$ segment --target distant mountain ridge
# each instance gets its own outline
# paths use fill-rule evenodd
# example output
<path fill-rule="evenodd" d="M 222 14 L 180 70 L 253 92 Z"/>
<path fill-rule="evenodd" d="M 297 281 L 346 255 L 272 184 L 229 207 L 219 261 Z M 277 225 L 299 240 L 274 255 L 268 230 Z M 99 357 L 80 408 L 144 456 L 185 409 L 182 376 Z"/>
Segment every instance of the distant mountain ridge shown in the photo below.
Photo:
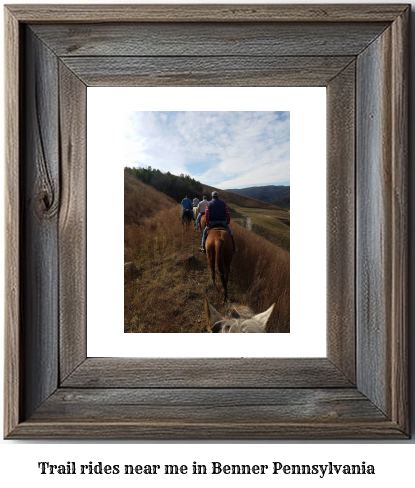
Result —
<path fill-rule="evenodd" d="M 225 190 L 235 193 L 271 204 L 282 208 L 288 210 L 290 209 L 290 186 L 278 185 L 268 185 L 266 186 L 255 187 L 251 187 L 240 189 L 231 189 Z"/>
<path fill-rule="evenodd" d="M 225 201 L 229 205 L 236 204 L 248 208 L 253 208 L 274 209 L 275 211 L 275 206 L 269 203 L 252 198 L 241 194 L 226 190 L 224 190 L 204 184 L 203 185 L 203 194 L 206 195 L 208 200 L 212 199 L 211 198 L 211 194 L 214 190 L 219 192 L 219 198 Z"/>

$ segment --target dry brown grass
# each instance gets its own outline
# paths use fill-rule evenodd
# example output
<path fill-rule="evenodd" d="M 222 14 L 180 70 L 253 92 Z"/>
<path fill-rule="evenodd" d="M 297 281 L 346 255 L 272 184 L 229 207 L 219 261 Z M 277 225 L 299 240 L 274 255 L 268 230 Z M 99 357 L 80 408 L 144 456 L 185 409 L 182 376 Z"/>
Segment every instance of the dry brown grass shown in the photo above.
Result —
<path fill-rule="evenodd" d="M 276 304 L 268 325 L 268 332 L 289 332 L 290 328 L 290 253 L 275 245 L 258 235 L 236 224 L 232 226 L 237 251 L 233 258 L 232 269 L 233 281 L 237 287 L 240 302 L 251 307 L 257 312 L 265 311 L 272 303 Z"/>
<path fill-rule="evenodd" d="M 156 218 L 145 220 L 142 225 L 130 230 L 126 236 L 133 241 L 128 246 L 133 252 L 128 256 L 135 266 L 136 270 L 135 279 L 125 283 L 125 332 L 205 332 L 203 299 L 209 277 L 205 256 L 198 252 L 201 235 L 191 228 L 187 231 L 178 220 L 180 209 L 174 209 L 158 213 Z M 193 254 L 195 258 L 187 262 L 176 264 L 181 259 Z"/>
<path fill-rule="evenodd" d="M 156 218 L 145 220 L 141 226 L 130 229 L 126 234 L 131 252 L 127 257 L 136 267 L 135 279 L 125 284 L 125 332 L 206 332 L 203 301 L 205 291 L 211 302 L 219 312 L 223 313 L 222 297 L 215 292 L 211 280 L 206 256 L 197 251 L 200 244 L 200 233 L 193 230 L 185 231 L 178 219 L 179 209 L 175 208 L 157 214 Z M 289 296 L 290 270 L 289 253 L 236 224 L 232 228 L 235 238 L 237 252 L 232 261 L 229 285 L 230 301 L 250 306 L 258 313 L 267 309 L 272 303 L 276 303 L 268 328 L 268 332 L 289 332 L 290 301 Z M 180 259 L 194 254 L 194 259 L 184 264 L 176 264 Z"/>
<path fill-rule="evenodd" d="M 124 261 L 127 262 L 133 261 L 139 249 L 139 244 L 138 237 L 140 233 L 139 227 L 147 222 L 147 220 L 160 211 L 172 208 L 177 208 L 178 204 L 171 198 L 159 192 L 152 187 L 145 184 L 127 172 L 124 172 Z"/>
<path fill-rule="evenodd" d="M 124 225 L 140 225 L 144 219 L 162 210 L 170 208 L 178 204 L 173 199 L 159 192 L 152 187 L 145 184 L 127 172 L 124 172 Z"/>

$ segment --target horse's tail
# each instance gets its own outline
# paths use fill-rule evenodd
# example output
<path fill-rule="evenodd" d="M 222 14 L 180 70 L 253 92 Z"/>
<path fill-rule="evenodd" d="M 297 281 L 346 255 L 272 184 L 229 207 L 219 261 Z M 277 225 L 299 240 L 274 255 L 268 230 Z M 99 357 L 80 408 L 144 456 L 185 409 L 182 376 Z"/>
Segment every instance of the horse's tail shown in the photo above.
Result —
<path fill-rule="evenodd" d="M 216 240 L 215 247 L 216 269 L 219 275 L 224 291 L 224 300 L 226 303 L 227 297 L 227 274 L 225 269 L 225 265 L 224 258 L 225 260 L 224 252 L 226 244 L 224 239 L 225 238 L 221 237 Z"/>
<path fill-rule="evenodd" d="M 220 276 L 221 281 L 223 286 L 224 274 L 225 276 L 224 267 L 224 251 L 225 243 L 224 239 L 221 237 L 216 240 L 215 245 L 216 270 Z"/>

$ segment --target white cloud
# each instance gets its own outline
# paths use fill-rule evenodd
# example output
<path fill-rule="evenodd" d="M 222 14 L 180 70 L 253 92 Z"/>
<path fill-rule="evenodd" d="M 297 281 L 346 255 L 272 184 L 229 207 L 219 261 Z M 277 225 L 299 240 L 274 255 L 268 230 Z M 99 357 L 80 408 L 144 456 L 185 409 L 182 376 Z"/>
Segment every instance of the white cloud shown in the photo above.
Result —
<path fill-rule="evenodd" d="M 131 112 L 126 116 L 125 133 L 125 166 L 141 165 L 150 166 L 177 174 L 186 173 L 207 184 L 224 188 L 224 184 L 236 187 L 240 185 L 276 184 L 289 181 L 290 177 L 289 153 L 290 149 L 290 126 L 289 113 L 275 112 Z"/>

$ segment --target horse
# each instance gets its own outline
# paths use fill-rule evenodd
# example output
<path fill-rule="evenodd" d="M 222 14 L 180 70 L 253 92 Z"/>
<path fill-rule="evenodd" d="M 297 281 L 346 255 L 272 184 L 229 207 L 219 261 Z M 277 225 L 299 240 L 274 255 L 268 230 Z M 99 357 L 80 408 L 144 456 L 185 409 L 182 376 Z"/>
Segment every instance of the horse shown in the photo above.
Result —
<path fill-rule="evenodd" d="M 227 287 L 229 276 L 231 263 L 233 256 L 233 247 L 232 238 L 227 230 L 222 228 L 214 228 L 210 230 L 206 240 L 205 247 L 213 283 L 217 292 L 219 291 L 216 285 L 215 276 L 215 270 L 219 274 L 224 292 L 224 304 L 227 300 Z"/>
<path fill-rule="evenodd" d="M 206 225 L 206 222 L 205 215 L 202 215 L 199 221 L 199 228 L 203 234 L 204 229 Z"/>
<path fill-rule="evenodd" d="M 275 303 L 263 313 L 254 315 L 253 311 L 247 307 L 241 306 L 238 310 L 235 306 L 231 311 L 230 317 L 222 317 L 209 303 L 206 294 L 205 297 L 205 314 L 207 322 L 207 326 L 208 332 L 215 333 L 266 333 L 266 325 L 272 313 Z"/>
<path fill-rule="evenodd" d="M 190 226 L 190 224 L 192 220 L 192 211 L 189 209 L 184 209 L 182 213 L 182 219 L 181 217 L 182 225 L 182 226 L 186 225 L 186 230 L 188 230 Z"/>

